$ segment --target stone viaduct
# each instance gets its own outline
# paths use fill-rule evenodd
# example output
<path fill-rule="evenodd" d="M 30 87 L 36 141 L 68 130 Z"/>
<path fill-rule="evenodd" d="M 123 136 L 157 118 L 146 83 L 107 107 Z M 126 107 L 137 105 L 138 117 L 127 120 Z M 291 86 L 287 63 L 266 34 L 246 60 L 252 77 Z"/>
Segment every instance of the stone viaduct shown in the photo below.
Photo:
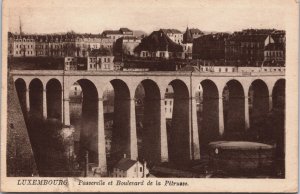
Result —
<path fill-rule="evenodd" d="M 89 128 L 88 121 L 96 122 L 96 129 L 90 129 L 97 137 L 96 149 L 98 154 L 98 163 L 100 171 L 106 173 L 107 167 L 105 144 L 104 117 L 103 110 L 103 93 L 107 85 L 111 84 L 114 89 L 114 127 L 113 136 L 116 146 L 121 147 L 121 151 L 135 161 L 138 157 L 135 106 L 135 92 L 138 85 L 142 84 L 145 90 L 144 119 L 145 132 L 143 135 L 147 137 L 145 141 L 145 149 L 151 159 L 160 162 L 179 160 L 184 161 L 200 159 L 200 148 L 195 95 L 196 91 L 200 84 L 203 89 L 203 125 L 201 129 L 212 131 L 221 138 L 224 134 L 241 130 L 247 130 L 251 124 L 249 120 L 249 87 L 253 88 L 253 107 L 252 112 L 256 112 L 261 115 L 267 114 L 275 106 L 279 96 L 284 95 L 285 81 L 285 72 L 253 72 L 249 73 L 235 72 L 219 73 L 215 72 L 108 72 L 67 71 L 57 70 L 21 70 L 12 70 L 11 73 L 14 79 L 21 105 L 24 110 L 33 114 L 39 115 L 45 119 L 55 117 L 59 119 L 66 126 L 70 126 L 69 90 L 75 82 L 79 83 L 83 90 L 82 116 L 87 119 L 85 130 Z M 172 85 L 174 92 L 174 100 L 171 132 L 169 141 L 167 136 L 164 99 L 167 86 Z M 223 105 L 223 93 L 225 87 L 229 90 L 228 111 L 224 118 Z"/>

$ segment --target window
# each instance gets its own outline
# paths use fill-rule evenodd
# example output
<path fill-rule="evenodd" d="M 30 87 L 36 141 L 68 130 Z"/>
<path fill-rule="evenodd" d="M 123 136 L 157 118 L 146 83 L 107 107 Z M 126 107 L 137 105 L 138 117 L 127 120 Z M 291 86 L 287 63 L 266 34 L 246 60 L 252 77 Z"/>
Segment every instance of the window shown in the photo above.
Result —
<path fill-rule="evenodd" d="M 165 105 L 167 105 L 167 101 L 165 101 Z"/>
<path fill-rule="evenodd" d="M 140 168 L 140 172 L 144 171 L 143 170 L 141 166 Z"/>
<path fill-rule="evenodd" d="M 170 105 L 172 105 L 172 101 L 170 101 Z"/>
<path fill-rule="evenodd" d="M 221 72 L 221 68 L 219 68 L 219 72 Z"/>

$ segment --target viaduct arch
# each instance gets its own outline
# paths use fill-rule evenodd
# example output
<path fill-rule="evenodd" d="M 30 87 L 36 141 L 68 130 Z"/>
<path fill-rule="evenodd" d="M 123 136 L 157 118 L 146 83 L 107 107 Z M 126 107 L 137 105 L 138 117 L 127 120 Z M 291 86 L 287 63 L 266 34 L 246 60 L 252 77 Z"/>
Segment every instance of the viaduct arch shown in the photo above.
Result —
<path fill-rule="evenodd" d="M 48 118 L 58 114 L 65 125 L 70 125 L 69 95 L 67 91 L 73 83 L 77 81 L 83 89 L 83 117 L 89 118 L 91 122 L 96 122 L 97 126 L 93 132 L 92 138 L 88 135 L 83 138 L 94 142 L 88 147 L 96 152 L 98 165 L 102 172 L 106 172 L 106 162 L 103 105 L 103 87 L 109 83 L 113 86 L 115 94 L 114 133 L 116 141 L 122 141 L 120 148 L 120 153 L 124 152 L 132 159 L 136 160 L 138 157 L 136 124 L 135 115 L 135 91 L 139 83 L 145 88 L 145 114 L 149 120 L 145 120 L 151 141 L 145 143 L 145 149 L 150 150 L 148 158 L 152 156 L 155 161 L 165 162 L 174 160 L 179 157 L 186 161 L 193 159 L 200 159 L 200 144 L 203 132 L 208 131 L 207 137 L 212 140 L 223 137 L 228 133 L 247 130 L 252 122 L 249 118 L 249 89 L 253 90 L 253 100 L 251 116 L 255 111 L 259 114 L 264 114 L 280 106 L 280 102 L 284 102 L 285 84 L 284 73 L 273 75 L 266 73 L 249 75 L 233 74 L 220 75 L 183 72 L 140 72 L 122 73 L 110 72 L 106 73 L 74 72 L 64 73 L 60 71 L 30 71 L 12 71 L 22 108 L 27 107 L 25 111 L 43 118 Z M 174 89 L 174 108 L 172 122 L 172 130 L 169 134 L 171 138 L 168 142 L 164 105 L 165 91 L 170 83 Z M 203 108 L 204 114 L 202 126 L 198 127 L 196 108 L 195 89 L 200 82 L 203 89 Z M 228 112 L 225 117 L 223 89 L 228 87 Z M 62 106 L 54 109 L 50 108 L 51 103 Z M 54 100 L 55 102 L 47 102 L 48 98 Z M 50 95 L 51 90 L 55 91 L 55 95 Z M 62 88 L 60 93 L 58 85 Z"/>

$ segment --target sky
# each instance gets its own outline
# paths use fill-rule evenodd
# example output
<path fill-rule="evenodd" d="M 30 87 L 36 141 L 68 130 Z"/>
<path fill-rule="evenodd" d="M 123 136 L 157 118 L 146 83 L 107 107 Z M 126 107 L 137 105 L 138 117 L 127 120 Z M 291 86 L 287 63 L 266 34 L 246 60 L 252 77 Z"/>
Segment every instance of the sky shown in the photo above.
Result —
<path fill-rule="evenodd" d="M 66 32 L 72 30 L 79 33 L 100 33 L 104 30 L 111 29 L 117 30 L 121 27 L 127 27 L 133 30 L 141 30 L 147 33 L 163 28 L 175 28 L 184 32 L 187 26 L 191 28 L 198 28 L 204 31 L 231 32 L 249 28 L 268 28 L 285 29 L 285 14 L 287 10 L 281 0 L 273 0 L 271 4 L 269 0 L 165 0 L 45 0 L 41 1 L 35 0 L 9 0 L 7 12 L 8 18 L 8 30 L 12 32 L 19 32 L 20 17 L 21 19 L 23 32 L 28 33 L 49 33 Z"/>

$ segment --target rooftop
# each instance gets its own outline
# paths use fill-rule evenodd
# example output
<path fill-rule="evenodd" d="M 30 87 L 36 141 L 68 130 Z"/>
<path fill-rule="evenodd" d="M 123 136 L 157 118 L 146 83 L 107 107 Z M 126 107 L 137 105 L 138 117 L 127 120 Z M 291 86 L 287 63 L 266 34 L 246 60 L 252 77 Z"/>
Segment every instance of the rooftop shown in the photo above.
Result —
<path fill-rule="evenodd" d="M 176 29 L 161 29 L 163 32 L 167 34 L 167 33 L 171 33 L 176 34 L 174 33 L 178 34 L 182 34 L 182 32 Z"/>
<path fill-rule="evenodd" d="M 115 165 L 114 169 L 115 168 L 125 171 L 127 170 L 137 163 L 137 161 L 132 160 L 128 158 L 123 158 Z"/>
<path fill-rule="evenodd" d="M 143 39 L 142 38 L 141 44 L 137 47 L 136 47 L 135 51 L 139 52 L 142 51 L 152 51 L 150 52 L 157 51 L 167 51 L 167 50 L 171 52 L 182 52 L 183 50 L 182 46 L 173 42 L 162 30 L 158 31 L 155 31 L 153 32 L 148 36 Z"/>

